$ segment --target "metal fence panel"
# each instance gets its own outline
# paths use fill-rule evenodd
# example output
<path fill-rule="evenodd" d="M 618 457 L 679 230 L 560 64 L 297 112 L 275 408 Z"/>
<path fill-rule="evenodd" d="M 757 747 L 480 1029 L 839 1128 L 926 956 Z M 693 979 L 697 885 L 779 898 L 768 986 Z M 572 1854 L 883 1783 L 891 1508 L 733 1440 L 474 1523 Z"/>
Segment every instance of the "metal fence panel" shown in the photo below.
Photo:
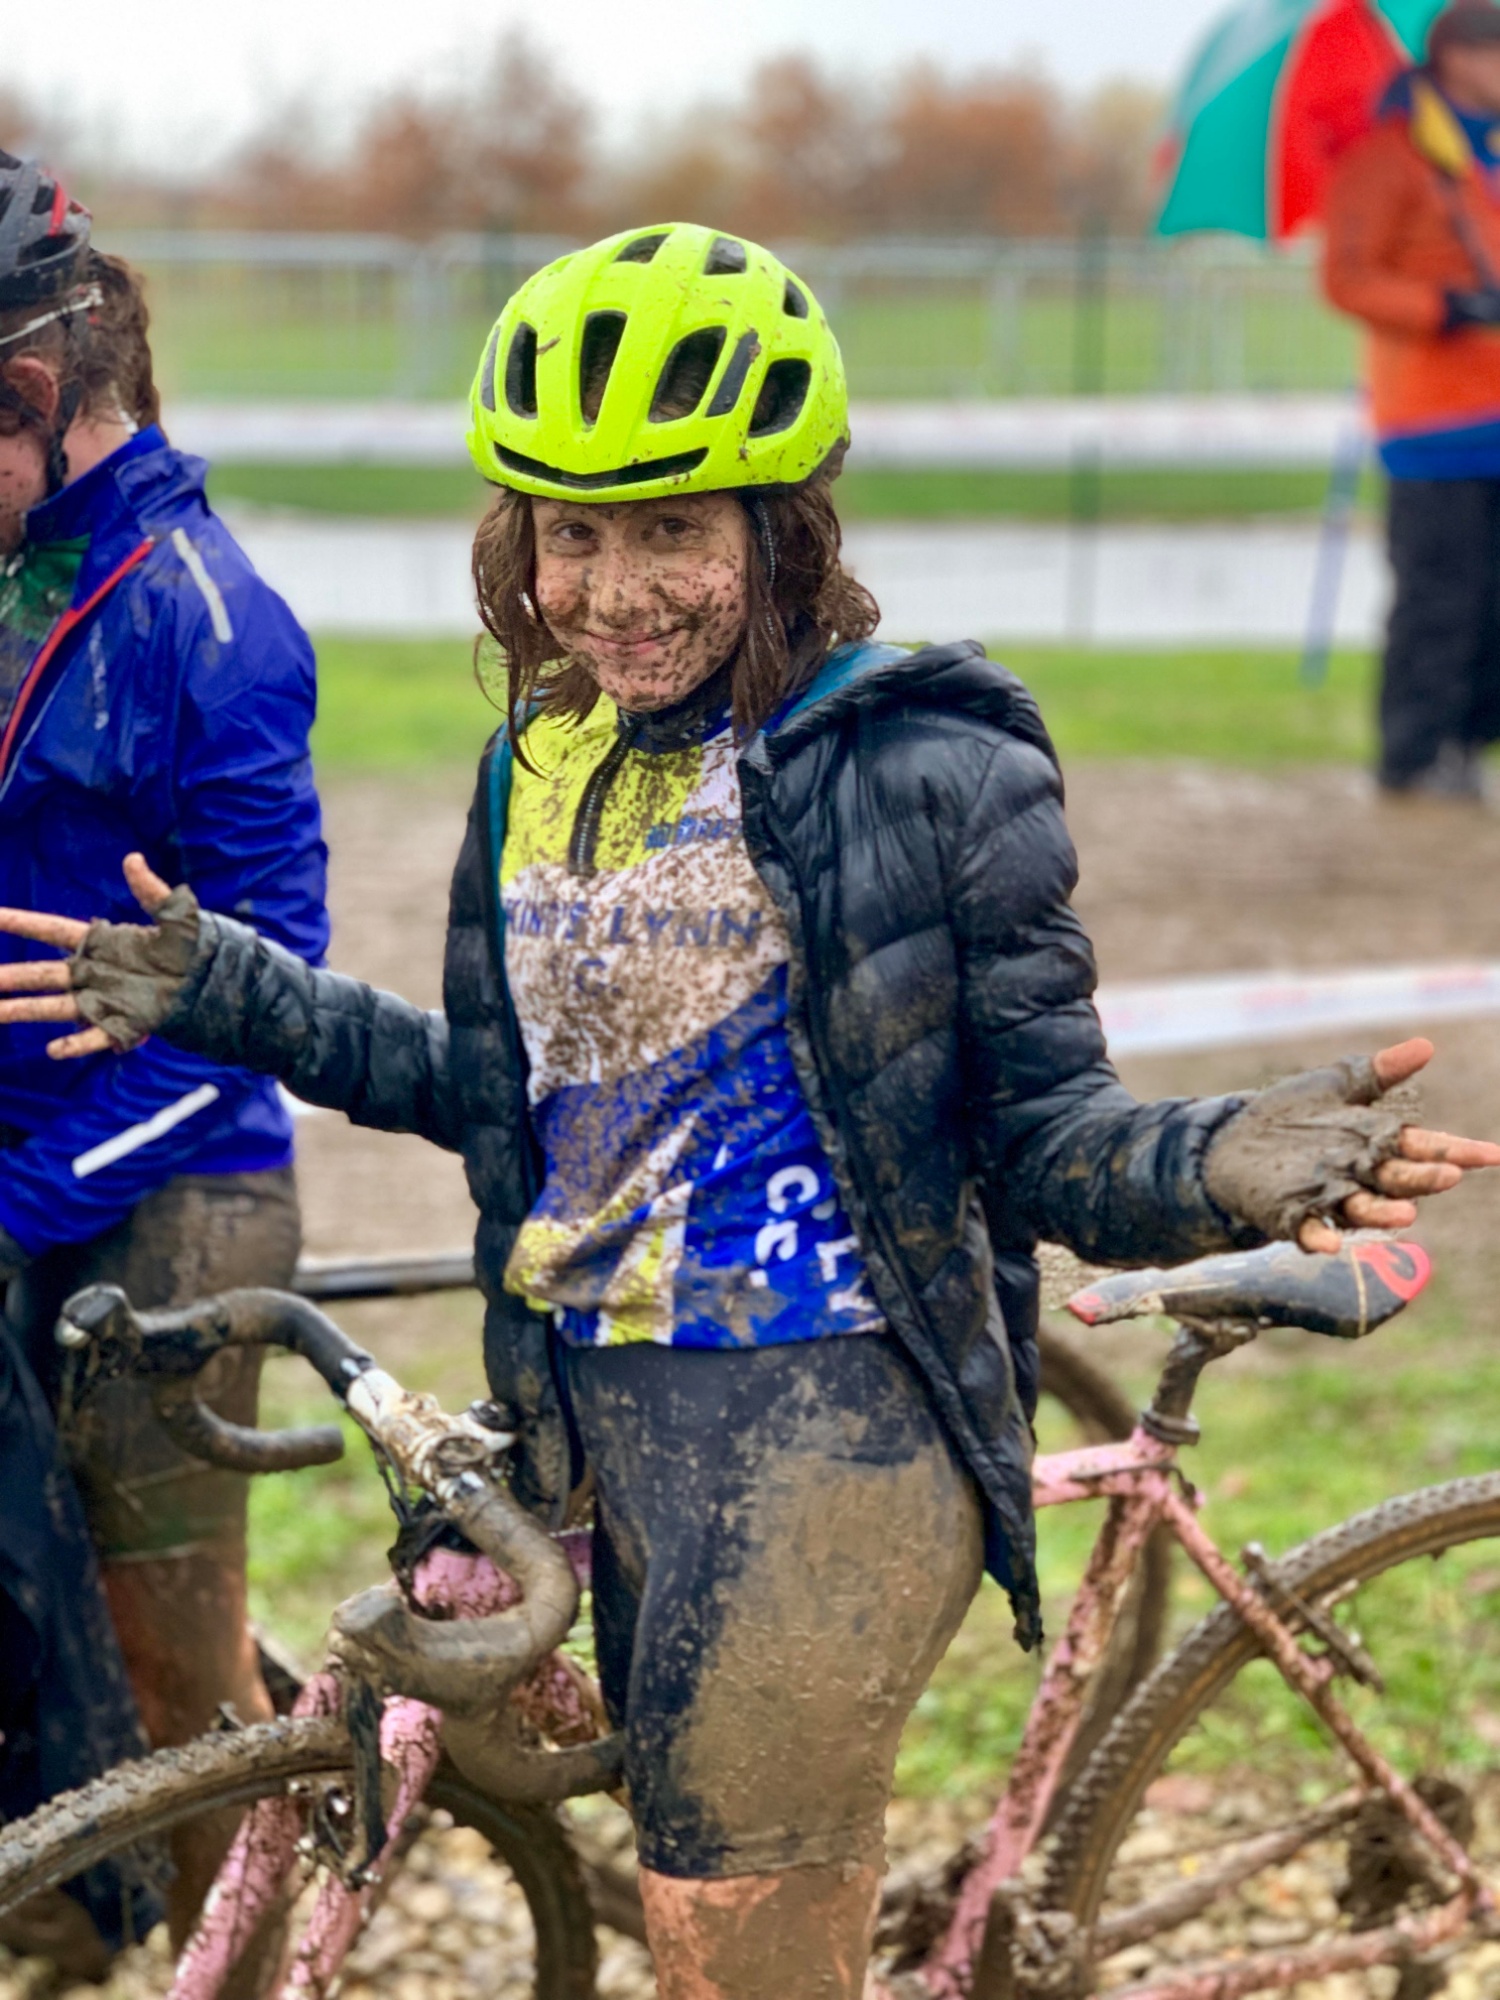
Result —
<path fill-rule="evenodd" d="M 921 243 L 882 240 L 837 246 L 789 245 L 784 253 L 818 293 L 839 332 L 856 397 L 920 399 L 1010 397 L 1078 393 L 1210 393 L 1344 389 L 1356 379 L 1354 331 L 1321 303 L 1309 252 L 1269 253 L 1231 241 L 1082 243 L 981 240 Z M 115 235 L 105 243 L 146 271 L 162 382 L 174 399 L 452 397 L 465 392 L 486 333 L 505 298 L 526 275 L 571 246 L 558 239 L 454 237 L 420 247 L 394 237 L 157 232 Z"/>

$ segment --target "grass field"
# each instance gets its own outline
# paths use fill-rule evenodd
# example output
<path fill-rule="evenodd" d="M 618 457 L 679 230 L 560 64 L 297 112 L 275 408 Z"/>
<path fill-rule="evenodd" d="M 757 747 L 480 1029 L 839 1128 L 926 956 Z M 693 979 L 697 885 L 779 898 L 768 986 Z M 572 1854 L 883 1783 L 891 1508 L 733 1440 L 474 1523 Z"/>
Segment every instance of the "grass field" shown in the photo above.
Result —
<path fill-rule="evenodd" d="M 1183 757 L 1251 766 L 1293 761 L 1345 762 L 1366 759 L 1372 742 L 1369 660 L 1363 654 L 1336 654 L 1325 687 L 1302 688 L 1294 654 L 1264 651 L 1153 653 L 1006 646 L 996 653 L 1032 687 L 1063 757 Z M 396 771 L 442 764 L 472 764 L 500 716 L 475 683 L 471 652 L 462 640 L 410 642 L 332 638 L 319 641 L 320 713 L 313 744 L 321 768 Z"/>
<path fill-rule="evenodd" d="M 468 468 L 383 465 L 292 465 L 223 463 L 213 466 L 209 486 L 214 501 L 236 501 L 346 516 L 478 516 L 488 503 L 490 489 Z M 888 470 L 845 473 L 837 488 L 843 518 L 919 520 L 993 518 L 1052 520 L 1069 518 L 1077 498 L 1069 472 L 1053 471 Z M 1193 520 L 1317 513 L 1329 483 L 1323 472 L 1294 469 L 1104 469 L 1097 488 L 1098 514 L 1104 520 Z M 1371 473 L 1361 486 L 1360 505 L 1371 510 L 1380 503 L 1379 480 Z"/>

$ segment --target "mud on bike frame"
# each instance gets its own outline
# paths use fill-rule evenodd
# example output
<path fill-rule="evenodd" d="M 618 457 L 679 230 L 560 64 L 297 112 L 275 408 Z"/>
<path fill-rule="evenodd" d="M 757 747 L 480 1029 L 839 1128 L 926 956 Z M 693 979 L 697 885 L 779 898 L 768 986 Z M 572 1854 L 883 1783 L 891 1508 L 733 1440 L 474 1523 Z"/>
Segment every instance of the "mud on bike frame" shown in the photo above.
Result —
<path fill-rule="evenodd" d="M 320 1854 L 332 1870 L 279 1985 L 286 1996 L 328 1991 L 446 1743 L 466 1774 L 498 1798 L 553 1800 L 618 1784 L 621 1747 L 586 1676 L 557 1648 L 572 1624 L 587 1563 L 586 1537 L 551 1538 L 511 1500 L 504 1478 L 511 1438 L 502 1412 L 484 1403 L 455 1418 L 402 1387 L 307 1300 L 269 1291 L 243 1291 L 177 1311 L 136 1315 L 116 1289 L 98 1286 L 68 1302 L 58 1336 L 70 1352 L 69 1397 L 130 1370 L 151 1376 L 157 1414 L 180 1446 L 246 1472 L 328 1461 L 342 1448 L 337 1429 L 262 1434 L 226 1423 L 197 1399 L 195 1376 L 225 1344 L 279 1344 L 305 1356 L 368 1436 L 404 1524 L 394 1555 L 398 1581 L 355 1597 L 334 1618 L 333 1669 L 312 1677 L 295 1712 L 353 1744 L 354 1792 L 317 1826 Z M 1464 1846 L 1371 1744 L 1332 1692 L 1337 1674 L 1368 1680 L 1375 1670 L 1346 1632 L 1281 1580 L 1252 1544 L 1242 1576 L 1197 1522 L 1199 1497 L 1177 1467 L 1177 1451 L 1197 1438 L 1191 1402 L 1204 1367 L 1277 1325 L 1358 1338 L 1400 1310 L 1425 1285 L 1430 1266 L 1415 1246 L 1370 1240 L 1325 1259 L 1282 1247 L 1105 1279 L 1073 1297 L 1069 1308 L 1087 1324 L 1166 1314 L 1179 1328 L 1154 1396 L 1129 1441 L 1038 1458 L 1033 1474 L 1038 1507 L 1106 1498 L 1106 1516 L 1062 1635 L 1052 1651 L 1007 1787 L 938 1942 L 908 1977 L 932 2000 L 1007 2000 L 1086 1991 L 1072 1973 L 1080 1940 L 1034 1905 L 1019 1876 L 1040 1838 L 1135 1569 L 1151 1533 L 1164 1525 L 1353 1762 L 1366 1790 L 1391 1802 L 1428 1853 L 1445 1893 L 1433 1909 L 1311 1947 L 1173 1971 L 1131 1989 L 1131 2000 L 1226 2000 L 1338 1972 L 1402 1962 L 1440 1947 L 1490 1911 L 1487 1893 Z M 295 1868 L 303 1818 L 287 1797 L 251 1806 L 178 1967 L 173 2000 L 212 2000 Z M 24 1826 L 0 1831 L 0 1910 L 78 1866 L 26 1871 Z"/>

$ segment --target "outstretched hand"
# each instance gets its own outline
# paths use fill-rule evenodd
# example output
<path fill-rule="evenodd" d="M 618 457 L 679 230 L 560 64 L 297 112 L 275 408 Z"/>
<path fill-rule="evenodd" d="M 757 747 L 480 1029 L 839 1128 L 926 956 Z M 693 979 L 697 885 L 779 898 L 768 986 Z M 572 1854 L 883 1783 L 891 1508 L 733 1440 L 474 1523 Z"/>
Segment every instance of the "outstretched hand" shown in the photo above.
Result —
<path fill-rule="evenodd" d="M 1377 1167 L 1373 1177 L 1379 1192 L 1363 1191 L 1347 1196 L 1341 1207 L 1342 1218 L 1353 1227 L 1395 1229 L 1410 1227 L 1417 1219 L 1416 1199 L 1448 1191 L 1460 1184 L 1466 1172 L 1500 1166 L 1500 1145 L 1412 1125 L 1402 1126 L 1397 1155 Z M 1414 1038 L 1376 1053 L 1371 1066 L 1381 1091 L 1389 1092 L 1418 1074 L 1432 1060 L 1434 1045 L 1425 1038 Z M 1303 1249 L 1333 1254 L 1339 1249 L 1340 1231 L 1328 1222 L 1314 1219 L 1303 1224 L 1298 1239 Z"/>
<path fill-rule="evenodd" d="M 1418 1199 L 1454 1189 L 1467 1172 L 1500 1165 L 1500 1145 L 1432 1130 L 1407 1119 L 1415 1107 L 1414 1094 L 1399 1091 L 1429 1063 L 1434 1049 L 1428 1040 L 1416 1037 L 1362 1061 L 1344 1061 L 1290 1076 L 1255 1094 L 1216 1134 L 1204 1159 L 1204 1187 L 1223 1212 L 1272 1240 L 1295 1240 L 1305 1251 L 1336 1253 L 1344 1230 L 1352 1228 L 1400 1229 L 1415 1223 Z"/>
<path fill-rule="evenodd" d="M 72 956 L 63 960 L 30 961 L 0 966 L 0 995 L 21 995 L 26 997 L 0 999 L 0 1025 L 18 1022 L 74 1022 L 85 1018 L 78 1001 L 77 958 Z M 0 931 L 77 954 L 92 926 L 76 919 L 0 907 Z M 122 868 L 127 883 L 143 910 L 153 918 L 173 894 L 171 887 L 153 872 L 140 852 L 127 855 Z M 125 1047 L 129 1044 L 97 1025 L 61 1036 L 47 1045 L 47 1053 L 54 1058 L 77 1057 Z"/>

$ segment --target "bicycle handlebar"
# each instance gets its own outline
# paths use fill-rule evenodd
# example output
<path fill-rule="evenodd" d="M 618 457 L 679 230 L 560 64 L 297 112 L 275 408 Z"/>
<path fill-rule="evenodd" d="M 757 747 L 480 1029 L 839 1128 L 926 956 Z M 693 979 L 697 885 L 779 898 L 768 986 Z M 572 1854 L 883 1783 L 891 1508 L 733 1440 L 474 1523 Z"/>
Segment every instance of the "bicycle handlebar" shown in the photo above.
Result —
<path fill-rule="evenodd" d="M 83 1365 L 81 1392 L 130 1371 L 159 1378 L 152 1395 L 172 1436 L 192 1454 L 238 1470 L 263 1471 L 330 1461 L 343 1453 L 342 1434 L 334 1427 L 264 1433 L 226 1422 L 201 1402 L 195 1382 L 200 1369 L 227 1345 L 281 1345 L 304 1356 L 409 1484 L 428 1492 L 453 1524 L 521 1588 L 521 1603 L 488 1617 L 440 1622 L 412 1614 L 393 1588 L 370 1590 L 343 1607 L 336 1624 L 336 1652 L 367 1677 L 458 1714 L 480 1712 L 562 1641 L 577 1611 L 578 1583 L 564 1549 L 519 1507 L 499 1478 L 500 1464 L 514 1440 L 482 1406 L 456 1418 L 443 1412 L 432 1397 L 407 1391 L 307 1299 L 268 1289 L 238 1290 L 176 1310 L 136 1313 L 119 1287 L 99 1285 L 73 1296 L 64 1306 L 56 1337 Z"/>
<path fill-rule="evenodd" d="M 184 1308 L 137 1313 L 120 1287 L 97 1284 L 71 1297 L 64 1305 L 56 1333 L 60 1346 L 82 1361 L 83 1379 L 70 1385 L 76 1401 L 104 1382 L 128 1373 L 153 1377 L 153 1404 L 164 1428 L 181 1449 L 214 1465 L 241 1472 L 262 1473 L 334 1462 L 344 1454 L 343 1434 L 332 1424 L 267 1432 L 232 1423 L 209 1408 L 197 1393 L 196 1376 L 213 1356 L 228 1345 L 283 1345 L 304 1356 L 342 1401 L 350 1374 L 375 1363 L 315 1307 L 288 1294 L 261 1290 L 234 1291 Z"/>

